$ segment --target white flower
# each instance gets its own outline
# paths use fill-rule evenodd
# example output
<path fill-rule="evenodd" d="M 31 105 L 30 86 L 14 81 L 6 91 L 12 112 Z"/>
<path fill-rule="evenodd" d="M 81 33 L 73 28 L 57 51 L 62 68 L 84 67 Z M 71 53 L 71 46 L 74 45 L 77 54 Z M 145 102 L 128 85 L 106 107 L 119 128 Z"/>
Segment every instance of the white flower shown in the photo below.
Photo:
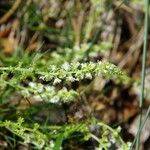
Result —
<path fill-rule="evenodd" d="M 96 52 L 93 52 L 89 53 L 89 56 L 92 57 L 96 57 L 97 55 L 97 53 Z"/>
<path fill-rule="evenodd" d="M 57 69 L 55 65 L 51 65 L 49 68 L 50 71 L 55 71 Z"/>
<path fill-rule="evenodd" d="M 52 55 L 51 56 L 54 58 L 59 58 L 61 56 L 55 52 L 54 52 L 50 54 Z"/>
<path fill-rule="evenodd" d="M 110 139 L 110 140 L 113 144 L 116 143 L 116 140 L 113 138 Z"/>
<path fill-rule="evenodd" d="M 24 137 L 24 143 L 27 144 L 25 143 L 30 143 L 30 141 L 31 143 L 30 138 L 28 134 L 25 134 Z"/>
<path fill-rule="evenodd" d="M 37 85 L 37 84 L 33 82 L 29 82 L 29 86 L 32 87 L 36 87 Z"/>
<path fill-rule="evenodd" d="M 29 91 L 26 89 L 25 89 L 21 91 L 21 94 L 25 96 L 25 97 L 29 97 L 30 95 Z"/>
<path fill-rule="evenodd" d="M 51 140 L 50 143 L 50 147 L 53 148 L 54 148 L 55 144 L 53 140 Z"/>
<path fill-rule="evenodd" d="M 76 45 L 75 45 L 73 49 L 76 51 L 79 51 L 80 49 L 80 47 Z"/>
<path fill-rule="evenodd" d="M 68 71 L 70 70 L 70 65 L 66 62 L 62 65 L 62 69 L 66 69 L 64 70 Z"/>
<path fill-rule="evenodd" d="M 103 71 L 106 75 L 107 71 L 107 70 L 103 70 Z"/>
<path fill-rule="evenodd" d="M 96 147 L 95 150 L 103 150 L 103 148 L 101 147 Z"/>
<path fill-rule="evenodd" d="M 121 131 L 121 127 L 119 126 L 118 125 L 117 132 L 119 133 Z"/>
<path fill-rule="evenodd" d="M 68 91 L 66 87 L 63 87 L 61 91 L 63 91 L 67 92 Z"/>
<path fill-rule="evenodd" d="M 98 64 L 101 65 L 102 63 L 102 61 L 98 61 Z"/>
<path fill-rule="evenodd" d="M 37 84 L 37 87 L 36 88 L 38 93 L 39 93 L 43 92 L 44 88 L 42 84 Z"/>
<path fill-rule="evenodd" d="M 51 98 L 50 101 L 52 103 L 58 103 L 59 101 L 59 97 L 57 96 L 55 96 Z"/>
<path fill-rule="evenodd" d="M 44 80 L 45 80 L 45 77 L 44 76 L 40 76 L 39 79 Z"/>
<path fill-rule="evenodd" d="M 90 79 L 92 79 L 92 74 L 90 73 L 86 73 L 85 76 L 85 78 Z"/>
<path fill-rule="evenodd" d="M 54 85 L 59 84 L 57 83 L 61 83 L 61 80 L 59 78 L 55 78 L 53 84 Z"/>
<path fill-rule="evenodd" d="M 36 95 L 32 97 L 34 98 L 33 99 L 36 101 L 40 101 L 38 102 L 42 101 L 42 100 L 41 96 L 37 95 Z"/>
<path fill-rule="evenodd" d="M 68 79 L 68 80 L 72 82 L 76 81 L 76 79 L 74 77 L 70 76 L 66 78 Z"/>
<path fill-rule="evenodd" d="M 90 62 L 89 65 L 91 68 L 95 68 L 96 66 L 96 64 L 92 62 Z"/>
<path fill-rule="evenodd" d="M 78 62 L 77 63 L 73 63 L 71 64 L 77 68 L 80 66 L 80 63 Z"/>
<path fill-rule="evenodd" d="M 81 48 L 85 51 L 90 47 L 90 43 L 85 43 L 87 44 L 81 44 Z"/>
<path fill-rule="evenodd" d="M 82 64 L 81 65 L 82 68 L 87 68 L 87 63 L 84 63 Z"/>
<path fill-rule="evenodd" d="M 96 76 L 101 76 L 101 71 L 99 69 L 96 73 Z"/>
<path fill-rule="evenodd" d="M 52 86 L 45 86 L 45 90 L 48 92 L 53 92 L 54 91 L 54 87 Z"/>
<path fill-rule="evenodd" d="M 84 74 L 82 73 L 81 72 L 80 77 L 81 80 L 84 79 Z"/>
<path fill-rule="evenodd" d="M 128 147 L 130 148 L 132 145 L 132 143 L 131 142 L 127 142 Z"/>

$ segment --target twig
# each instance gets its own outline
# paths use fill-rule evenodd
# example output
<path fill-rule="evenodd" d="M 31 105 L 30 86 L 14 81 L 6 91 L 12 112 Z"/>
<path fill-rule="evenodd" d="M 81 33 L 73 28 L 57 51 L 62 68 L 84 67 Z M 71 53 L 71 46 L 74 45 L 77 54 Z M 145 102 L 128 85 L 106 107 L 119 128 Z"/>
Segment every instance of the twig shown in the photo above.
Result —
<path fill-rule="evenodd" d="M 15 2 L 9 11 L 0 18 L 0 24 L 5 23 L 16 10 L 21 2 L 21 0 L 16 0 Z"/>

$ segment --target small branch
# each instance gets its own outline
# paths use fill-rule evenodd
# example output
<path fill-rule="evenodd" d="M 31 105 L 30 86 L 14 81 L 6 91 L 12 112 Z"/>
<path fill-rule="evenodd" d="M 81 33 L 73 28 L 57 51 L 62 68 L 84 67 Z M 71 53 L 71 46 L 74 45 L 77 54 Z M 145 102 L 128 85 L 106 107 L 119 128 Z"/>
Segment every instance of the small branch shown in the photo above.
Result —
<path fill-rule="evenodd" d="M 0 18 L 0 24 L 4 23 L 9 19 L 12 14 L 13 16 L 13 14 L 16 10 L 20 4 L 21 2 L 21 0 L 16 0 L 15 2 L 9 11 Z"/>

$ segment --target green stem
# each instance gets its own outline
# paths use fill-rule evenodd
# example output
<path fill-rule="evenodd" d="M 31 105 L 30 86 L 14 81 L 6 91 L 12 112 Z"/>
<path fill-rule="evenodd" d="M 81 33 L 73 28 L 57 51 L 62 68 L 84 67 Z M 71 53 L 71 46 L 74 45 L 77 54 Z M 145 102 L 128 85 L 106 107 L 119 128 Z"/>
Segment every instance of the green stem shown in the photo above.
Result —
<path fill-rule="evenodd" d="M 91 137 L 97 141 L 100 145 L 103 149 L 104 147 L 104 150 L 107 150 L 107 148 L 95 135 L 91 134 Z"/>
<path fill-rule="evenodd" d="M 148 44 L 148 25 L 149 9 L 149 0 L 145 0 L 145 14 L 144 29 L 144 40 L 143 53 L 142 62 L 142 66 L 141 81 L 141 90 L 140 101 L 139 105 L 140 109 L 140 113 L 139 126 L 139 130 L 142 123 L 142 113 L 144 98 L 144 91 L 145 81 L 146 65 L 147 50 Z M 137 136 L 136 149 L 137 150 L 139 150 L 140 144 L 140 138 L 141 132 L 139 132 Z"/>
<path fill-rule="evenodd" d="M 137 133 L 137 135 L 141 132 L 150 114 L 150 105 L 145 116 L 145 118 L 144 118 L 142 123 Z M 131 147 L 130 146 L 130 150 L 132 150 L 135 143 L 138 137 L 139 136 L 135 136 L 134 142 L 133 140 Z"/>

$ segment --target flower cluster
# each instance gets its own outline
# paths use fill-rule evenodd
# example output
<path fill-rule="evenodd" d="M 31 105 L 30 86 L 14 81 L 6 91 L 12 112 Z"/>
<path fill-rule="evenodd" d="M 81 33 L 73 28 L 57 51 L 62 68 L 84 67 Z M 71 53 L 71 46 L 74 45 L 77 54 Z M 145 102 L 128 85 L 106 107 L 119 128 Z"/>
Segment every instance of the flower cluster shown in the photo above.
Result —
<path fill-rule="evenodd" d="M 99 54 L 104 52 L 111 48 L 113 46 L 110 43 L 106 42 L 101 42 L 100 44 L 96 44 L 92 45 L 91 43 L 83 44 L 81 44 L 79 48 L 79 46 L 74 46 L 72 49 L 68 48 L 62 49 L 58 49 L 58 51 L 56 52 L 52 52 L 51 55 L 53 62 L 55 62 L 55 64 L 60 64 L 66 61 L 69 62 L 77 62 L 89 59 L 87 57 L 93 58 L 94 57 L 98 56 Z"/>
<path fill-rule="evenodd" d="M 44 100 L 45 101 L 52 103 L 62 103 L 71 102 L 77 99 L 79 95 L 76 91 L 72 90 L 67 90 L 67 88 L 65 88 L 65 87 L 60 90 L 57 91 L 55 87 L 53 86 L 44 85 L 40 83 L 29 82 L 29 87 L 24 89 L 25 90 L 21 90 L 22 95 L 26 97 L 32 96 L 36 99 L 40 101 Z"/>
<path fill-rule="evenodd" d="M 71 81 L 71 82 L 75 81 L 79 81 L 85 79 L 92 79 L 97 76 L 106 78 L 107 79 L 111 79 L 118 80 L 124 82 L 129 82 L 130 80 L 130 78 L 122 71 L 116 66 L 112 64 L 107 62 L 102 62 L 100 61 L 96 63 L 91 62 L 87 63 L 69 63 L 65 62 L 62 66 L 58 67 L 54 65 L 52 65 L 48 66 L 46 70 L 42 70 L 31 66 L 30 68 L 16 67 L 1 67 L 0 70 L 0 74 L 1 80 L 4 80 L 9 73 L 12 73 L 15 77 L 9 80 L 13 84 L 17 84 L 17 82 L 20 82 L 30 77 L 34 79 L 40 79 L 53 82 L 53 85 L 60 83 L 63 81 Z"/>
<path fill-rule="evenodd" d="M 116 66 L 107 62 L 100 62 L 100 61 L 96 63 L 91 62 L 87 63 L 72 63 L 70 64 L 66 62 L 60 67 L 54 67 L 54 65 L 48 67 L 50 68 L 46 69 L 50 72 L 37 72 L 37 74 L 41 77 L 38 77 L 47 81 L 52 81 L 54 85 L 63 81 L 72 81 L 70 82 L 79 81 L 85 79 L 92 79 L 96 77 L 96 76 L 103 77 L 107 79 L 113 79 L 117 81 L 128 82 L 130 81 L 130 78 Z"/>
<path fill-rule="evenodd" d="M 43 99 L 49 102 L 55 103 L 62 102 L 70 102 L 76 99 L 79 95 L 76 91 L 72 90 L 68 90 L 65 88 L 63 88 L 59 90 L 54 87 L 59 84 L 63 85 L 67 83 L 84 80 L 86 79 L 91 80 L 98 76 L 99 77 L 107 79 L 111 79 L 117 82 L 118 81 L 126 83 L 130 83 L 130 78 L 122 71 L 116 66 L 107 62 L 102 62 L 100 61 L 96 63 L 91 62 L 87 63 L 70 63 L 66 62 L 60 66 L 50 65 L 45 69 L 40 68 L 40 69 L 34 66 L 30 66 L 29 68 L 24 67 L 20 65 L 16 67 L 1 67 L 0 70 L 0 85 L 1 89 L 5 89 L 8 85 L 13 88 L 17 91 L 21 91 L 22 94 L 27 97 L 32 95 L 35 96 L 39 96 L 39 98 Z M 48 82 L 46 83 L 48 84 L 43 84 L 40 80 Z M 27 83 L 25 87 L 23 83 Z M 11 74 L 11 78 L 8 76 Z M 32 78 L 32 82 L 30 81 Z M 30 78 L 30 80 L 27 79 Z"/>

